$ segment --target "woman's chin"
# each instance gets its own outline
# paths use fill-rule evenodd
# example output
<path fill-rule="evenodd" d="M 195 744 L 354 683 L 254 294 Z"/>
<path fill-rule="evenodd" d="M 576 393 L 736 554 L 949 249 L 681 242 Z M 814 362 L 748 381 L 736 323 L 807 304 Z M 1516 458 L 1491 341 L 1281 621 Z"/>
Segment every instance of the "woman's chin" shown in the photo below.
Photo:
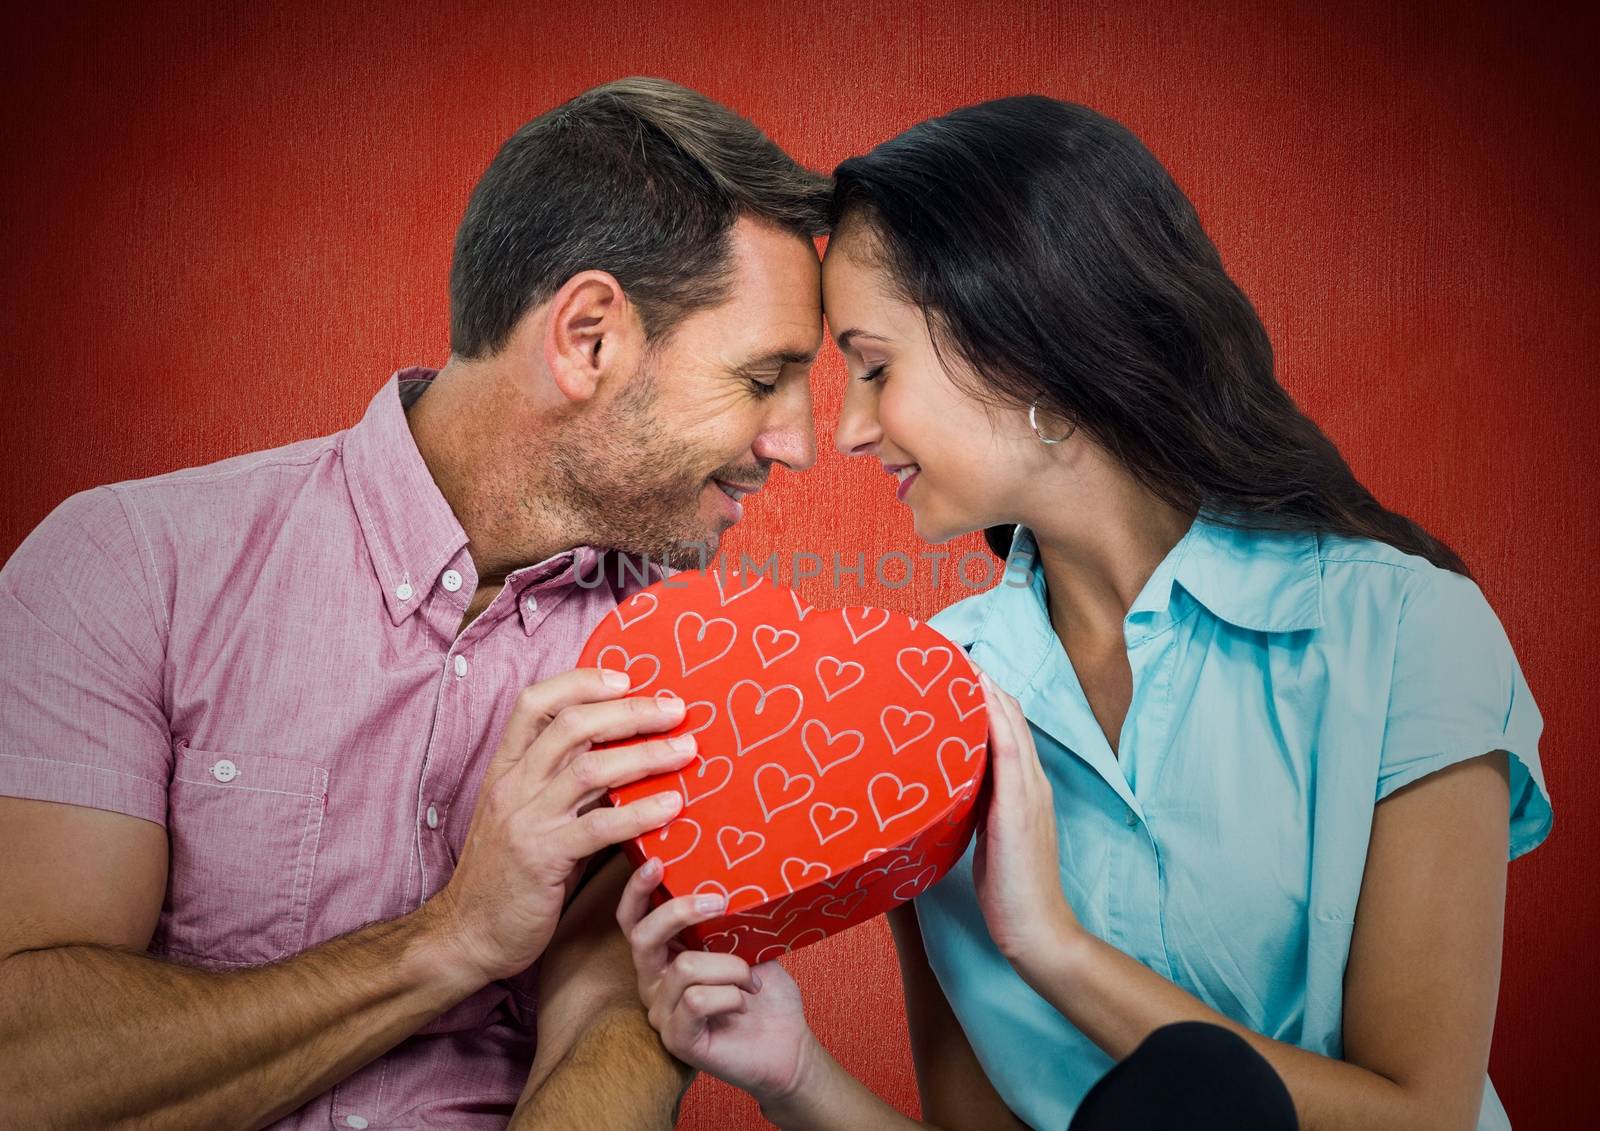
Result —
<path fill-rule="evenodd" d="M 912 508 L 913 528 L 919 540 L 931 545 L 943 545 L 975 533 L 982 533 L 991 523 L 978 522 L 968 518 L 954 518 L 950 516 L 939 516 Z"/>
<path fill-rule="evenodd" d="M 948 522 L 941 522 L 937 517 L 913 508 L 912 513 L 914 531 L 920 540 L 931 545 L 942 544 L 949 541 L 959 533 L 949 527 Z"/>

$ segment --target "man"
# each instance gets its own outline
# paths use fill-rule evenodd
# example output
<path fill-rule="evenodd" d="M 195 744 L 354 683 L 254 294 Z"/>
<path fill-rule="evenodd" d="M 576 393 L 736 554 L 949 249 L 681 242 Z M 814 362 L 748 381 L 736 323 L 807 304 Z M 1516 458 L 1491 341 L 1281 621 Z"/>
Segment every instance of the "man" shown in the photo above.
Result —
<path fill-rule="evenodd" d="M 802 471 L 815 461 L 807 371 L 820 344 L 819 269 L 812 238 L 822 230 L 827 188 L 731 111 L 672 83 L 634 78 L 595 89 L 536 119 L 505 144 L 476 189 L 458 236 L 451 278 L 452 356 L 443 370 L 396 373 L 355 427 L 330 437 L 73 496 L 55 510 L 0 571 L 0 907 L 0 1124 L 22 1127 L 258 1128 L 505 1127 L 573 1128 L 667 1127 L 687 1077 L 660 1049 L 634 998 L 631 962 L 611 915 L 625 870 L 619 857 L 578 890 L 594 854 L 670 820 L 676 799 L 600 807 L 606 787 L 685 764 L 693 755 L 653 737 L 680 719 L 682 705 L 626 699 L 595 670 L 569 671 L 589 630 L 656 563 L 693 565 L 733 522 L 775 464 Z M 591 752 L 591 742 L 636 736 L 638 742 Z"/>

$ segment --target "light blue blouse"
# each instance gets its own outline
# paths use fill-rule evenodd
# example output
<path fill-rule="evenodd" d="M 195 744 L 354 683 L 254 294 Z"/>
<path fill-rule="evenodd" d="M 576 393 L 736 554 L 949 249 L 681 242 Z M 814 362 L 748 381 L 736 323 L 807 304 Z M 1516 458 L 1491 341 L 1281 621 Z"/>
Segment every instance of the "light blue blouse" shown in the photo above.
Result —
<path fill-rule="evenodd" d="M 1543 724 L 1500 623 L 1473 582 L 1378 542 L 1319 535 L 1235 530 L 1200 517 L 1156 569 L 1124 619 L 1134 694 L 1114 756 L 1050 622 L 1032 535 L 1019 527 L 1001 584 L 946 609 L 931 621 L 1022 704 L 1055 795 L 1063 890 L 1085 928 L 1255 1032 L 1328 1056 L 1341 1056 L 1342 984 L 1376 803 L 1407 784 L 1458 761 L 1505 749 L 1510 756 L 1510 857 L 1516 858 L 1544 840 L 1553 819 L 1536 747 Z M 916 902 L 931 965 L 990 1079 L 1013 1111 L 1039 1131 L 1064 1131 L 1084 1094 L 1113 1062 L 1022 980 L 995 949 L 976 902 L 970 850 L 949 875 Z M 1504 1109 L 1486 1078 L 1479 1131 L 1510 1128 Z"/>

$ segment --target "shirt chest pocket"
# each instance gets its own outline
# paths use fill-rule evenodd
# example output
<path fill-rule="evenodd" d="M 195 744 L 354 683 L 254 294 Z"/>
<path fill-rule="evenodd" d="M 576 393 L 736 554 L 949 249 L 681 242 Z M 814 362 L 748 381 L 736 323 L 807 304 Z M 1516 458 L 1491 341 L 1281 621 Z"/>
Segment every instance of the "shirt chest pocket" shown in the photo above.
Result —
<path fill-rule="evenodd" d="M 328 788 L 328 770 L 306 761 L 259 754 L 214 752 L 191 748 L 185 743 L 177 747 L 168 810 L 170 861 L 167 894 L 149 952 L 193 965 L 226 968 L 270 962 L 299 951 L 305 938 L 312 883 Z"/>

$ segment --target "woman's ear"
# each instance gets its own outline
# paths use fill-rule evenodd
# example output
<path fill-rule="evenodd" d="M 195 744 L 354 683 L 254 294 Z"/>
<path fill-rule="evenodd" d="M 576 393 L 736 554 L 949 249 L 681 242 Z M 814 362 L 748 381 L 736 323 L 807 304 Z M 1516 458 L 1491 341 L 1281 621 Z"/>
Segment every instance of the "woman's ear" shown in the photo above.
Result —
<path fill-rule="evenodd" d="M 546 366 L 557 389 L 568 401 L 579 402 L 590 400 L 606 376 L 620 373 L 627 381 L 637 372 L 644 350 L 644 330 L 636 310 L 613 275 L 603 271 L 593 270 L 577 273 L 562 286 L 550 300 L 543 345 Z"/>

